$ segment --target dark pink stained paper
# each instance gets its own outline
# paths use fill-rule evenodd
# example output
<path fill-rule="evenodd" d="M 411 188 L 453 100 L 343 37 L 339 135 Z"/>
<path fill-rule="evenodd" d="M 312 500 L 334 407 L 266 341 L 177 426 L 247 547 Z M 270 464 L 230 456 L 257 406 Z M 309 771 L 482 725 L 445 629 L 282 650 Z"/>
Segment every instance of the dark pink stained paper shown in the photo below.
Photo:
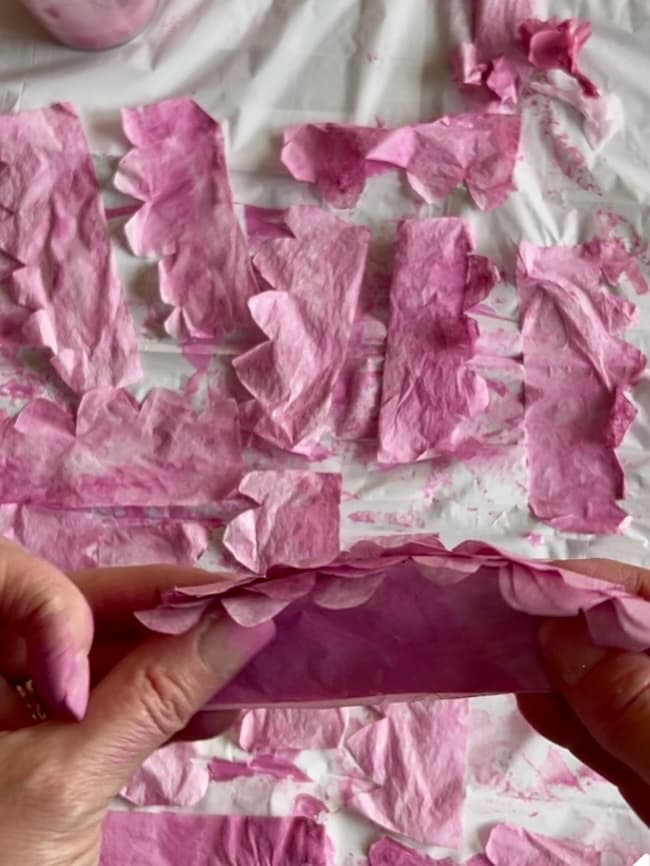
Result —
<path fill-rule="evenodd" d="M 234 518 L 226 528 L 223 541 L 225 546 L 242 565 L 253 572 L 264 573 L 272 566 L 279 565 L 308 568 L 328 564 L 339 553 L 341 475 L 296 471 L 253 471 L 246 475 L 239 486 L 239 492 L 259 504 Z"/>
<path fill-rule="evenodd" d="M 100 866 L 151 866 L 154 851 L 156 866 L 333 866 L 333 847 L 323 826 L 304 817 L 284 818 L 225 816 L 201 814 L 110 812 L 104 820 Z"/>
<path fill-rule="evenodd" d="M 120 517 L 83 510 L 50 509 L 36 505 L 20 505 L 0 504 L 0 532 L 7 537 L 15 540 L 33 553 L 46 559 L 64 570 L 74 570 L 99 566 L 110 566 L 138 564 L 165 564 L 194 565 L 207 548 L 210 534 L 208 527 L 199 522 L 158 517 Z"/>
<path fill-rule="evenodd" d="M 627 515 L 616 502 L 624 496 L 624 473 L 615 453 L 636 413 L 626 394 L 639 380 L 647 363 L 643 353 L 622 339 L 625 330 L 635 319 L 636 307 L 610 291 L 606 283 L 615 283 L 622 270 L 617 246 L 602 241 L 571 247 L 538 247 L 524 243 L 520 248 L 517 274 L 522 316 L 525 393 L 525 423 L 528 445 L 530 505 L 536 516 L 562 531 L 612 533 L 617 531 Z"/>
<path fill-rule="evenodd" d="M 592 34 L 591 23 L 573 18 L 561 21 L 555 17 L 545 21 L 531 17 L 520 26 L 521 39 L 531 65 L 542 70 L 560 69 L 576 79 L 585 96 L 596 99 L 600 94 L 597 86 L 579 69 L 578 60 L 580 52 Z"/>
<path fill-rule="evenodd" d="M 485 411 L 490 403 L 487 383 L 471 366 L 479 334 L 476 322 L 467 315 L 467 311 L 484 299 L 499 280 L 499 274 L 487 258 L 475 255 L 469 223 L 457 218 L 423 220 L 406 220 L 399 228 L 390 298 L 390 316 L 379 424 L 379 462 L 389 464 L 406 463 L 460 452 L 471 445 L 463 428 L 463 422 Z"/>
<path fill-rule="evenodd" d="M 446 701 L 430 700 L 396 704 L 384 708 L 385 717 L 363 728 L 348 739 L 346 745 L 361 769 L 377 786 L 369 791 L 354 794 L 346 804 L 375 824 L 424 844 L 454 848 L 462 842 L 462 812 L 464 800 L 464 776 L 466 759 L 468 706 L 465 700 Z"/>
<path fill-rule="evenodd" d="M 127 225 L 126 232 L 133 251 L 140 256 L 159 256 L 160 291 L 162 300 L 173 308 L 164 325 L 169 334 L 181 340 L 220 338 L 233 330 L 252 325 L 246 301 L 259 290 L 250 263 L 246 241 L 236 218 L 226 165 L 221 126 L 189 98 L 177 98 L 123 112 L 124 131 L 134 147 L 121 162 L 115 182 L 119 189 L 145 203 Z"/>
<path fill-rule="evenodd" d="M 173 743 L 165 746 L 150 756 L 134 774 L 127 785 L 121 792 L 122 797 L 137 806 L 167 806 L 190 807 L 195 805 L 203 799 L 207 792 L 210 780 L 210 774 L 206 762 L 200 759 L 195 745 L 190 743 Z"/>
<path fill-rule="evenodd" d="M 624 588 L 563 570 L 541 561 L 528 561 L 509 556 L 480 543 L 467 542 L 449 552 L 432 536 L 404 536 L 359 543 L 327 566 L 307 571 L 276 569 L 272 578 L 253 579 L 246 585 L 222 577 L 216 584 L 169 592 L 158 609 L 139 614 L 140 621 L 157 631 L 175 634 L 189 629 L 217 600 L 234 620 L 247 627 L 273 618 L 277 627 L 277 637 L 232 683 L 210 701 L 210 707 L 319 706 L 372 704 L 383 698 L 438 694 L 456 695 L 549 690 L 550 685 L 537 651 L 538 616 L 573 616 L 583 610 L 593 638 L 598 644 L 639 651 L 650 648 L 650 602 L 627 593 Z"/>
<path fill-rule="evenodd" d="M 372 845 L 368 852 L 368 866 L 457 866 L 452 859 L 432 859 L 425 854 L 412 848 L 407 847 L 388 837 L 383 837 Z"/>
<path fill-rule="evenodd" d="M 544 836 L 527 831 L 522 828 L 501 824 L 492 829 L 486 848 L 486 853 L 492 866 L 557 866 L 601 866 L 602 858 L 601 853 L 594 849 L 571 841 L 564 841 Z"/>
<path fill-rule="evenodd" d="M 247 712 L 242 719 L 238 740 L 242 749 L 251 752 L 274 752 L 286 750 L 321 749 L 331 749 L 339 747 L 343 739 L 345 728 L 345 718 L 342 710 L 338 708 L 312 709 L 288 708 L 275 708 L 273 709 L 257 709 Z"/>
<path fill-rule="evenodd" d="M 212 401 L 207 407 L 194 409 L 187 396 L 163 389 L 153 389 L 140 405 L 128 392 L 121 390 L 90 391 L 80 401 L 76 415 L 47 400 L 33 400 L 16 418 L 5 417 L 0 426 L 0 501 L 7 503 L 46 503 L 50 507 L 204 505 L 223 498 L 233 491 L 241 476 L 241 455 L 237 406 L 232 400 Z"/>
<path fill-rule="evenodd" d="M 318 208 L 296 206 L 285 211 L 283 226 L 290 236 L 274 237 L 261 244 L 253 260 L 257 272 L 269 289 L 250 299 L 249 306 L 253 319 L 268 339 L 234 360 L 236 374 L 253 399 L 243 408 L 242 424 L 259 436 L 285 450 L 310 453 L 326 429 L 334 389 L 343 366 L 353 326 L 368 251 L 369 231 L 353 226 Z"/>
<path fill-rule="evenodd" d="M 45 109 L 0 116 L 0 260 L 9 260 L 8 296 L 11 302 L 0 309 L 0 320 L 11 319 L 9 340 L 46 349 L 51 355 L 51 364 L 63 381 L 75 392 L 82 393 L 93 388 L 123 386 L 141 378 L 134 325 L 126 305 L 111 250 L 109 232 L 88 147 L 79 118 L 69 103 L 59 103 Z M 0 333 L 8 330 L 0 322 Z"/>
<path fill-rule="evenodd" d="M 503 204 L 514 187 L 513 176 L 519 149 L 521 121 L 519 116 L 496 113 L 468 113 L 441 117 L 433 121 L 393 129 L 332 124 L 311 124 L 289 128 L 285 131 L 282 161 L 295 179 L 316 185 L 324 199 L 337 208 L 353 208 L 363 191 L 367 178 L 381 172 L 398 168 L 404 170 L 412 189 L 428 203 L 443 198 L 464 183 L 475 204 L 482 210 L 491 210 Z"/>

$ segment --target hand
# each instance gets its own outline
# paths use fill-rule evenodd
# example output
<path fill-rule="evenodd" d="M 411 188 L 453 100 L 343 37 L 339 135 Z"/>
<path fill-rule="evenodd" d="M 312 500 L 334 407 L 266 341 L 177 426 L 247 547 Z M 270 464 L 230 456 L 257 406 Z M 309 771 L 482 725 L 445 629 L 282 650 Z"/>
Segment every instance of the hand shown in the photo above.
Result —
<path fill-rule="evenodd" d="M 99 854 L 101 822 L 110 801 L 150 753 L 177 735 L 195 739 L 218 734 L 232 724 L 234 714 L 199 712 L 208 699 L 227 684 L 274 636 L 273 624 L 245 630 L 225 618 L 208 617 L 188 633 L 175 637 L 150 636 L 135 620 L 132 611 L 154 607 L 165 588 L 200 583 L 208 577 L 202 571 L 164 567 L 100 569 L 68 576 L 5 540 L 0 541 L 0 862 L 31 866 L 96 866 Z M 50 719 L 35 723 L 23 699 L 10 683 L 31 678 Z"/>
<path fill-rule="evenodd" d="M 582 617 L 568 620 L 548 620 L 540 630 L 540 643 L 552 679 L 558 690 L 557 695 L 519 695 L 519 708 L 528 721 L 545 737 L 572 751 L 574 755 L 616 785 L 625 799 L 645 822 L 650 826 L 650 658 L 647 654 L 603 650 L 592 643 Z M 558 563 L 568 569 L 600 579 L 625 585 L 629 591 L 650 599 L 650 571 L 612 561 L 596 559 Z"/>

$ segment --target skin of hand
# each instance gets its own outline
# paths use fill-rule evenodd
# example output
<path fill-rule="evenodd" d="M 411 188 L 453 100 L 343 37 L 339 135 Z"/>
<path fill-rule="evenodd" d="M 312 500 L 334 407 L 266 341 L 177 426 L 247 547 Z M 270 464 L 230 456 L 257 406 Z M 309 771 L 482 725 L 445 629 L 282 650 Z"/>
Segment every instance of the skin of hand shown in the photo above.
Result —
<path fill-rule="evenodd" d="M 189 568 L 154 567 L 99 569 L 67 575 L 9 542 L 0 539 L 0 862 L 25 866 L 96 866 L 99 858 L 102 819 L 111 800 L 150 753 L 173 738 L 200 739 L 220 734 L 236 720 L 237 713 L 201 712 L 201 707 L 275 637 L 273 623 L 244 630 L 224 616 L 207 614 L 195 628 L 179 636 L 153 636 L 137 623 L 132 612 L 155 607 L 162 592 L 176 586 L 214 582 L 214 576 Z M 30 678 L 50 719 L 36 723 L 12 684 Z"/>
<path fill-rule="evenodd" d="M 549 695 L 518 695 L 519 708 L 529 723 L 548 739 L 570 750 L 580 760 L 591 767 L 618 787 L 622 795 L 646 824 L 650 825 L 650 658 L 648 654 L 608 650 L 595 646 L 590 639 L 584 618 L 580 617 L 566 620 L 548 620 L 541 627 L 539 638 L 544 661 L 558 693 Z M 592 559 L 556 563 L 569 570 L 623 585 L 632 593 L 650 600 L 650 571 L 610 560 Z"/>

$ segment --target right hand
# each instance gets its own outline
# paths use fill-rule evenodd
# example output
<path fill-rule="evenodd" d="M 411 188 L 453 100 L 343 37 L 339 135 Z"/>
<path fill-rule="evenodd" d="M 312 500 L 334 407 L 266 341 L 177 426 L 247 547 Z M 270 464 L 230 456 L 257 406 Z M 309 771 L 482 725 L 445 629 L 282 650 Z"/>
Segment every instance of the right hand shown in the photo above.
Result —
<path fill-rule="evenodd" d="M 650 826 L 650 658 L 647 654 L 608 650 L 595 646 L 590 639 L 584 618 L 546 620 L 540 631 L 540 644 L 551 677 L 558 693 L 550 695 L 518 695 L 518 703 L 522 714 L 543 736 L 568 749 L 578 758 L 617 786 L 622 795 L 642 819 Z M 631 592 L 650 600 L 650 571 L 615 561 L 595 559 L 556 563 L 575 572 L 623 585 Z"/>

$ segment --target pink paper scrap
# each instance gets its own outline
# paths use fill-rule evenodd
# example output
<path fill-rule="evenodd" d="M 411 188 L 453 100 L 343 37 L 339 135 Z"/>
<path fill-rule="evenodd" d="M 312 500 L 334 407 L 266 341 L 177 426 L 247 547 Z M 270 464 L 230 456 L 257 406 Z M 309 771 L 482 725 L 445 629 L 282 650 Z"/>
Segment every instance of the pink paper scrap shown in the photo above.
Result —
<path fill-rule="evenodd" d="M 488 259 L 474 254 L 474 244 L 469 223 L 459 218 L 405 220 L 399 227 L 393 279 L 390 296 L 390 316 L 379 424 L 379 462 L 389 464 L 405 463 L 458 453 L 473 446 L 462 423 L 486 410 L 489 403 L 488 383 L 470 366 L 479 336 L 478 325 L 466 312 L 486 297 L 501 277 Z"/>
<path fill-rule="evenodd" d="M 274 755 L 256 755 L 247 762 L 241 761 L 229 761 L 219 758 L 212 758 L 208 764 L 210 779 L 215 782 L 225 782 L 244 777 L 252 777 L 260 775 L 270 776 L 278 779 L 309 783 L 313 780 L 290 761 Z"/>
<path fill-rule="evenodd" d="M 134 774 L 127 785 L 121 792 L 121 796 L 132 804 L 140 806 L 165 806 L 192 807 L 201 801 L 207 793 L 210 780 L 210 774 L 206 762 L 198 759 L 199 755 L 195 744 L 179 742 L 166 745 L 150 756 Z"/>
<path fill-rule="evenodd" d="M 236 374 L 253 399 L 242 407 L 242 425 L 264 439 L 286 450 L 310 454 L 326 429 L 334 389 L 343 367 L 356 313 L 368 249 L 369 231 L 353 226 L 318 208 L 297 205 L 285 211 L 283 224 L 290 236 L 272 237 L 261 244 L 253 260 L 257 272 L 269 289 L 250 299 L 249 306 L 253 318 L 267 339 L 233 361 Z"/>
<path fill-rule="evenodd" d="M 646 366 L 646 357 L 621 337 L 636 318 L 635 305 L 609 291 L 604 283 L 616 283 L 624 267 L 618 244 L 597 241 L 572 247 L 539 247 L 525 243 L 520 246 L 517 275 L 521 304 L 525 392 L 525 426 L 528 444 L 530 504 L 536 516 L 563 532 L 617 533 L 627 515 L 616 502 L 624 496 L 624 474 L 614 449 L 620 445 L 637 412 L 625 394 L 638 382 Z"/>
<path fill-rule="evenodd" d="M 457 866 L 452 859 L 433 859 L 421 852 L 413 848 L 406 847 L 390 837 L 383 837 L 371 845 L 368 854 L 368 866 Z"/>
<path fill-rule="evenodd" d="M 486 848 L 486 853 L 492 866 L 547 866 L 601 866 L 602 858 L 601 853 L 592 848 L 569 840 L 563 841 L 527 831 L 522 828 L 499 823 L 491 832 Z"/>
<path fill-rule="evenodd" d="M 277 637 L 236 679 L 208 703 L 212 708 L 373 704 L 384 698 L 437 694 L 451 695 L 547 691 L 551 687 L 537 651 L 538 617 L 585 615 L 593 639 L 600 645 L 638 651 L 650 648 L 650 602 L 626 592 L 623 587 L 569 572 L 542 561 L 529 561 L 510 556 L 481 543 L 467 542 L 448 552 L 435 536 L 405 536 L 361 542 L 323 567 L 307 571 L 276 569 L 272 578 L 252 579 L 246 585 L 222 579 L 212 587 L 180 588 L 166 595 L 160 608 L 137 615 L 144 624 L 163 633 L 180 633 L 196 623 L 206 608 L 220 600 L 226 612 L 245 627 L 274 618 Z"/>
<path fill-rule="evenodd" d="M 275 708 L 273 709 L 255 709 L 246 713 L 241 722 L 238 741 L 242 749 L 249 752 L 275 752 L 287 750 L 320 749 L 337 749 L 342 742 L 345 730 L 345 716 L 340 708 L 311 709 L 289 708 Z"/>
<path fill-rule="evenodd" d="M 234 490 L 242 475 L 238 414 L 235 402 L 231 400 L 213 400 L 207 407 L 195 409 L 185 395 L 162 389 L 153 389 L 140 405 L 127 391 L 106 389 L 89 392 L 83 396 L 75 413 L 47 400 L 35 399 L 14 418 L 0 419 L 0 501 L 6 503 L 41 503 L 51 507 L 204 505 L 223 498 Z"/>
<path fill-rule="evenodd" d="M 384 709 L 385 717 L 363 728 L 348 739 L 346 745 L 361 769 L 377 785 L 372 790 L 353 794 L 346 804 L 377 825 L 421 843 L 456 848 L 462 842 L 462 814 L 464 799 L 464 776 L 466 760 L 468 704 L 465 700 L 446 701 L 430 700 L 390 705 Z"/>
<path fill-rule="evenodd" d="M 341 475 L 296 471 L 281 471 L 269 470 L 251 472 L 245 476 L 239 486 L 239 492 L 257 503 L 257 506 L 238 515 L 226 526 L 223 544 L 243 566 L 253 572 L 264 573 L 273 566 L 282 565 L 303 568 L 315 567 L 329 563 L 339 552 Z"/>
<path fill-rule="evenodd" d="M 247 244 L 236 217 L 227 170 L 221 126 L 189 98 L 177 98 L 134 109 L 123 110 L 124 131 L 134 147 L 121 161 L 115 181 L 117 188 L 145 203 L 127 224 L 126 233 L 135 255 L 160 257 L 159 270 L 161 299 L 173 308 L 165 322 L 166 331 L 179 340 L 218 339 L 235 330 L 253 325 L 246 302 L 259 290 L 249 260 Z"/>
<path fill-rule="evenodd" d="M 291 127 L 285 131 L 282 160 L 294 179 L 316 185 L 324 199 L 336 208 L 352 208 L 358 200 L 370 176 L 397 168 L 405 171 L 408 182 L 416 193 L 428 203 L 444 198 L 460 185 L 465 184 L 472 199 L 480 210 L 492 210 L 503 204 L 514 187 L 513 175 L 518 156 L 522 118 L 514 114 L 482 112 L 443 116 L 433 121 L 396 128 L 365 127 L 327 123 Z"/>
<path fill-rule="evenodd" d="M 127 307 L 111 249 L 109 231 L 91 158 L 79 117 L 70 103 L 59 103 L 45 109 L 0 116 L 0 268 L 7 278 L 8 299 L 0 310 L 0 331 L 8 341 L 48 349 L 51 365 L 66 385 L 79 394 L 94 388 L 124 386 L 142 378 L 133 321 Z M 10 329 L 1 323 L 10 319 Z M 3 270 L 3 259 L 10 264 Z"/>
<path fill-rule="evenodd" d="M 333 866 L 333 847 L 322 825 L 303 817 L 283 818 L 228 816 L 201 814 L 178 814 L 171 812 L 109 812 L 102 825 L 102 845 L 100 866 L 151 866 L 151 852 L 155 852 L 157 866 L 196 866 L 200 864 L 218 864 L 224 866 Z"/>

